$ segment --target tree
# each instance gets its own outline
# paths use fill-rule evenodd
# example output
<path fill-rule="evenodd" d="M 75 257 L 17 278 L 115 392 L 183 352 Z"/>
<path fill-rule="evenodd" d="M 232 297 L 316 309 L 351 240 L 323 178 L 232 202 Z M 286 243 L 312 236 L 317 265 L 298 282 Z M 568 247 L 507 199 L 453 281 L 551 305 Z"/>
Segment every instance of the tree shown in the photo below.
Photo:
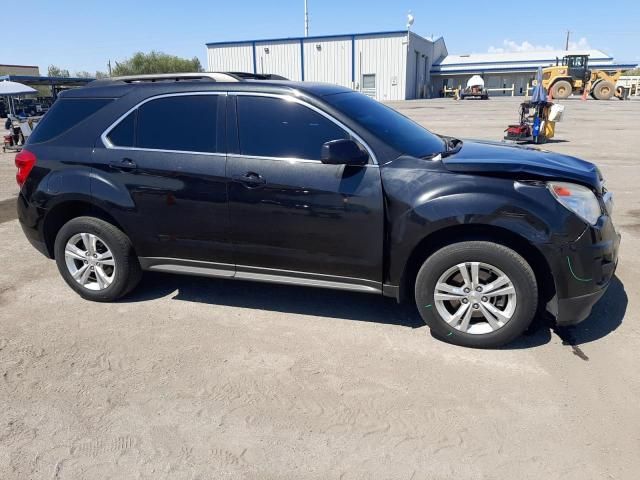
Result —
<path fill-rule="evenodd" d="M 634 69 L 625 71 L 623 74 L 623 75 L 632 76 L 640 76 L 640 68 L 636 68 Z"/>
<path fill-rule="evenodd" d="M 97 71 L 93 74 L 87 71 L 78 71 L 73 75 L 77 78 L 88 78 L 101 79 L 108 78 L 108 74 L 104 72 L 100 71 Z"/>
<path fill-rule="evenodd" d="M 185 72 L 199 72 L 203 71 L 201 64 L 198 58 L 186 59 L 156 51 L 152 51 L 149 53 L 137 52 L 130 58 L 122 62 L 115 62 L 115 66 L 112 73 L 115 76 L 145 74 L 172 73 Z"/>
<path fill-rule="evenodd" d="M 70 75 L 69 70 L 65 69 L 62 69 L 54 65 L 49 65 L 48 70 L 48 76 L 53 77 L 70 77 Z"/>

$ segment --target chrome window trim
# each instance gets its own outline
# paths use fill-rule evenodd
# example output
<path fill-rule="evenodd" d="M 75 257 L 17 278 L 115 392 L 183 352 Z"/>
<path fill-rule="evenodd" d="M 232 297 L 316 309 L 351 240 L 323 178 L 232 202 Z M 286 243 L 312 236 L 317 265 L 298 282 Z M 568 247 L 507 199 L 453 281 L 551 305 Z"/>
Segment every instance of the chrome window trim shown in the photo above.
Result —
<path fill-rule="evenodd" d="M 226 97 L 227 93 L 223 91 L 200 91 L 198 92 L 182 92 L 158 95 L 144 99 L 120 116 L 101 134 L 100 138 L 105 148 L 110 149 L 126 150 L 131 151 L 146 151 L 172 153 L 181 153 L 201 155 L 226 156 L 226 153 L 177 150 L 156 149 L 148 148 L 130 147 L 114 145 L 108 138 L 109 133 L 123 120 L 130 114 L 146 103 L 154 100 L 171 97 L 187 96 L 221 95 Z"/>
<path fill-rule="evenodd" d="M 267 160 L 274 161 L 278 161 L 287 162 L 292 164 L 297 163 L 307 163 L 312 164 L 325 165 L 320 160 L 316 160 L 306 159 L 294 157 L 282 157 L 262 156 L 250 155 L 234 153 L 230 153 L 226 156 L 230 158 L 249 159 Z M 358 167 L 371 168 L 378 168 L 378 165 L 370 163 L 368 164 L 361 165 Z M 341 166 L 339 165 L 333 165 L 336 166 Z"/>
<path fill-rule="evenodd" d="M 131 147 L 114 145 L 107 137 L 115 127 L 130 114 L 143 105 L 151 101 L 163 98 L 182 96 L 219 95 L 225 96 L 229 95 L 277 98 L 286 101 L 291 101 L 304 106 L 321 115 L 345 131 L 363 145 L 370 157 L 372 163 L 362 166 L 369 167 L 378 167 L 379 163 L 375 154 L 368 144 L 355 132 L 334 117 L 313 105 L 290 94 L 284 94 L 246 91 L 197 91 L 195 92 L 181 92 L 158 95 L 144 99 L 132 107 L 110 124 L 100 137 L 104 147 L 108 149 L 131 151 L 142 151 L 168 153 L 178 153 L 224 157 L 229 156 L 240 157 L 252 159 L 260 159 L 286 161 L 292 163 L 321 163 L 321 160 L 290 157 L 281 157 L 261 156 L 215 152 L 208 152 Z"/>
<path fill-rule="evenodd" d="M 378 160 L 370 146 L 355 132 L 337 119 L 321 109 L 291 94 L 268 93 L 264 92 L 238 91 L 228 91 L 227 95 L 277 98 L 286 101 L 291 101 L 304 106 L 321 115 L 345 131 L 361 144 L 367 151 L 372 162 L 373 163 L 368 165 L 378 165 Z M 235 156 L 241 156 L 247 158 L 258 158 L 265 159 L 284 160 L 288 161 L 295 160 L 303 162 L 310 162 L 321 163 L 321 160 L 315 159 L 308 159 L 279 157 L 255 156 L 240 154 L 235 154 Z"/>
<path fill-rule="evenodd" d="M 107 146 L 108 149 L 132 151 L 156 152 L 163 153 L 186 154 L 197 155 L 209 156 L 226 157 L 227 155 L 223 153 L 213 152 L 190 151 L 184 150 L 153 149 L 151 148 L 125 147 L 115 145 L 113 146 Z"/>

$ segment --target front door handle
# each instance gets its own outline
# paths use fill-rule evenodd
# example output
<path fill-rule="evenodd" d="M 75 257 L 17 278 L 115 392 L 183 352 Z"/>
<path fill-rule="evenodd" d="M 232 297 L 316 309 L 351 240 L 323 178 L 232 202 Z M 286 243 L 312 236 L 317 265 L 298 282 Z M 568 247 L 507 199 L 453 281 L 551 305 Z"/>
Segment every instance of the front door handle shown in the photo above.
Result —
<path fill-rule="evenodd" d="M 124 158 L 119 161 L 113 161 L 109 163 L 110 167 L 116 170 L 127 171 L 132 171 L 137 168 L 137 164 L 132 159 L 128 158 Z"/>
<path fill-rule="evenodd" d="M 232 179 L 237 182 L 241 183 L 248 188 L 255 188 L 263 185 L 267 182 L 261 175 L 255 172 L 250 171 L 243 174 L 235 175 L 232 176 Z"/>

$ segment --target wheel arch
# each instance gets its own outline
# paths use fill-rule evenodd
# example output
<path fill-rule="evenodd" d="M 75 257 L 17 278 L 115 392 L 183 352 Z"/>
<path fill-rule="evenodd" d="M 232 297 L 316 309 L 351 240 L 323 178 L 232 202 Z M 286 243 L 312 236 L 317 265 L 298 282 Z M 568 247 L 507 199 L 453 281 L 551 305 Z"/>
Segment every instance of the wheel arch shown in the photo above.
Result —
<path fill-rule="evenodd" d="M 398 298 L 399 302 L 414 302 L 414 286 L 418 271 L 424 262 L 429 256 L 445 246 L 464 241 L 489 241 L 500 244 L 512 249 L 522 256 L 529 264 L 533 270 L 539 287 L 539 304 L 544 306 L 548 300 L 552 298 L 555 293 L 555 282 L 549 264 L 542 253 L 524 237 L 505 228 L 493 225 L 479 224 L 468 224 L 446 227 L 436 231 L 423 238 L 414 248 L 406 261 L 399 287 Z"/>
<path fill-rule="evenodd" d="M 124 230 L 117 220 L 105 210 L 98 206 L 88 201 L 78 200 L 69 200 L 57 204 L 48 211 L 44 219 L 43 232 L 46 246 L 49 257 L 53 259 L 55 256 L 54 249 L 55 239 L 59 231 L 63 225 L 74 218 L 83 216 L 87 216 L 101 219 L 113 225 L 124 232 Z"/>

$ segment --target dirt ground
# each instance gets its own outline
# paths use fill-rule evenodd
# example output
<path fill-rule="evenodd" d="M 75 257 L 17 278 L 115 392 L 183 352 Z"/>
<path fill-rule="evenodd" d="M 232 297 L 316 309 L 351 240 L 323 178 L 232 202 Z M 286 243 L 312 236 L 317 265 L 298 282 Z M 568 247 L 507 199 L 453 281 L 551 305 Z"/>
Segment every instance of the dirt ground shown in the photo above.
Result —
<path fill-rule="evenodd" d="M 637 479 L 640 468 L 640 282 L 634 273 L 640 271 L 640 201 L 638 196 L 640 136 L 640 101 L 567 101 L 566 119 L 557 127 L 557 140 L 546 148 L 583 157 L 599 164 L 616 198 L 615 220 L 623 235 L 619 269 L 609 291 L 584 324 L 555 333 L 543 325 L 507 348 L 491 351 L 472 350 L 448 345 L 433 339 L 412 308 L 398 307 L 393 300 L 369 295 L 245 282 L 149 274 L 132 296 L 116 304 L 87 303 L 66 287 L 54 264 L 33 250 L 24 238 L 10 207 L 5 208 L 0 227 L 0 479 L 9 479 L 495 479 Z M 487 102 L 442 100 L 400 102 L 392 105 L 439 133 L 470 138 L 501 139 L 503 128 L 517 120 L 517 99 L 493 99 Z M 13 155 L 0 155 L 0 200 L 10 206 L 15 197 Z"/>

